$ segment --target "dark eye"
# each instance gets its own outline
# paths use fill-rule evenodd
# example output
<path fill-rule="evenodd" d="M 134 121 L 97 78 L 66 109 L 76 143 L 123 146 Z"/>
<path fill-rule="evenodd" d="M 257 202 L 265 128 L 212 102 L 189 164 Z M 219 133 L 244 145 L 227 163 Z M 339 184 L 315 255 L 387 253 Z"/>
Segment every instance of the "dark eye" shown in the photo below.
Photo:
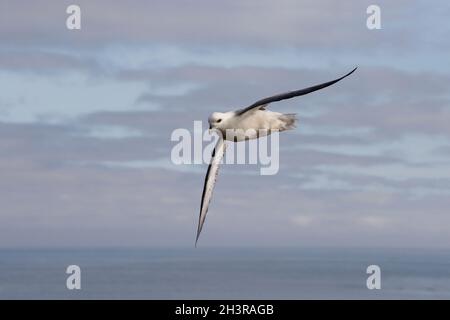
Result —
<path fill-rule="evenodd" d="M 222 120 L 223 119 L 219 119 L 218 118 L 217 123 L 220 123 Z"/>

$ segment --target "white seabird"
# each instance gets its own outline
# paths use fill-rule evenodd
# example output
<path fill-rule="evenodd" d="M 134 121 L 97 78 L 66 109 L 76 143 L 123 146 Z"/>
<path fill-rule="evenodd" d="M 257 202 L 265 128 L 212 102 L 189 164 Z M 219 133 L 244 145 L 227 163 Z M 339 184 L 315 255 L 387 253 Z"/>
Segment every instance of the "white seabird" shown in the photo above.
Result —
<path fill-rule="evenodd" d="M 293 129 L 296 121 L 295 114 L 284 114 L 267 110 L 266 108 L 269 103 L 293 98 L 298 96 L 305 95 L 332 85 L 343 79 L 353 73 L 357 67 L 345 75 L 337 79 L 310 87 L 294 91 L 287 92 L 262 99 L 245 108 L 236 111 L 222 112 L 213 112 L 208 119 L 210 130 L 216 130 L 219 134 L 219 139 L 212 153 L 212 158 L 207 170 L 203 189 L 197 233 L 195 244 L 196 246 L 205 221 L 217 177 L 220 164 L 225 152 L 226 146 L 224 139 L 234 142 L 243 141 L 249 139 L 256 139 L 261 136 L 270 134 L 273 131 L 283 131 Z M 235 133 L 230 135 L 230 131 Z"/>

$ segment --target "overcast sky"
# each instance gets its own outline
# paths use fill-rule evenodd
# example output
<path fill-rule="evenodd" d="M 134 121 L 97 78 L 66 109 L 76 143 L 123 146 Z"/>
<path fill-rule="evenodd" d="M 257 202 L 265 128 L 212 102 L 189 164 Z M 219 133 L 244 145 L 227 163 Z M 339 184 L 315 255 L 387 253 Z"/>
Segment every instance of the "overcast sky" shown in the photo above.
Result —
<path fill-rule="evenodd" d="M 382 30 L 368 30 L 366 9 L 373 1 L 292 0 L 172 1 L 18 1 L 0 0 L 0 246 L 193 246 L 206 165 L 176 166 L 170 162 L 171 134 L 175 128 L 193 129 L 193 120 L 206 120 L 211 112 L 238 109 L 266 96 L 331 80 L 359 66 L 358 72 L 336 85 L 311 95 L 271 105 L 271 109 L 282 112 L 298 112 L 299 128 L 281 135 L 280 170 L 275 176 L 261 176 L 257 165 L 226 165 L 222 168 L 199 246 L 315 246 L 450 247 L 450 30 L 448 1 L 385 1 L 376 1 L 381 8 Z M 75 3 L 81 6 L 82 30 L 69 31 L 66 27 L 66 6 Z"/>

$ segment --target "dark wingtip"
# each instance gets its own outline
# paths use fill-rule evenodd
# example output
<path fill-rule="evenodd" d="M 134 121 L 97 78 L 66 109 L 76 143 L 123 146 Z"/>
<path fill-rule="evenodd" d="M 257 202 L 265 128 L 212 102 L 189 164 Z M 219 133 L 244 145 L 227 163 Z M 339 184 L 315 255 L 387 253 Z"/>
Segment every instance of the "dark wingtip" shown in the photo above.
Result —
<path fill-rule="evenodd" d="M 358 66 L 355 67 L 355 68 L 344 76 L 341 78 L 344 78 L 350 75 L 358 69 Z"/>
<path fill-rule="evenodd" d="M 200 232 L 197 232 L 197 234 L 195 242 L 195 248 L 197 248 L 197 243 L 199 238 Z"/>

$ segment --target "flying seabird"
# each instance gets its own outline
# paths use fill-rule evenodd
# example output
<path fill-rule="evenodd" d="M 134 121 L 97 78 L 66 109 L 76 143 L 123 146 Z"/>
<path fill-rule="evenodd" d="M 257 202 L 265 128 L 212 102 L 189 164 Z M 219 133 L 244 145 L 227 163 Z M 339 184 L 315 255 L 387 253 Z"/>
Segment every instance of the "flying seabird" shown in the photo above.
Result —
<path fill-rule="evenodd" d="M 220 112 L 215 112 L 210 115 L 208 119 L 210 130 L 214 130 L 219 133 L 219 138 L 213 151 L 211 159 L 205 178 L 202 196 L 197 233 L 195 244 L 196 246 L 205 221 L 214 188 L 217 178 L 220 164 L 226 149 L 226 144 L 225 140 L 236 142 L 251 139 L 256 139 L 262 136 L 268 135 L 273 131 L 282 131 L 293 129 L 296 121 L 295 114 L 283 114 L 266 110 L 267 105 L 270 103 L 293 98 L 299 96 L 305 95 L 332 85 L 338 82 L 353 73 L 357 67 L 343 76 L 334 80 L 299 90 L 291 91 L 262 99 L 245 108 L 236 111 Z"/>

